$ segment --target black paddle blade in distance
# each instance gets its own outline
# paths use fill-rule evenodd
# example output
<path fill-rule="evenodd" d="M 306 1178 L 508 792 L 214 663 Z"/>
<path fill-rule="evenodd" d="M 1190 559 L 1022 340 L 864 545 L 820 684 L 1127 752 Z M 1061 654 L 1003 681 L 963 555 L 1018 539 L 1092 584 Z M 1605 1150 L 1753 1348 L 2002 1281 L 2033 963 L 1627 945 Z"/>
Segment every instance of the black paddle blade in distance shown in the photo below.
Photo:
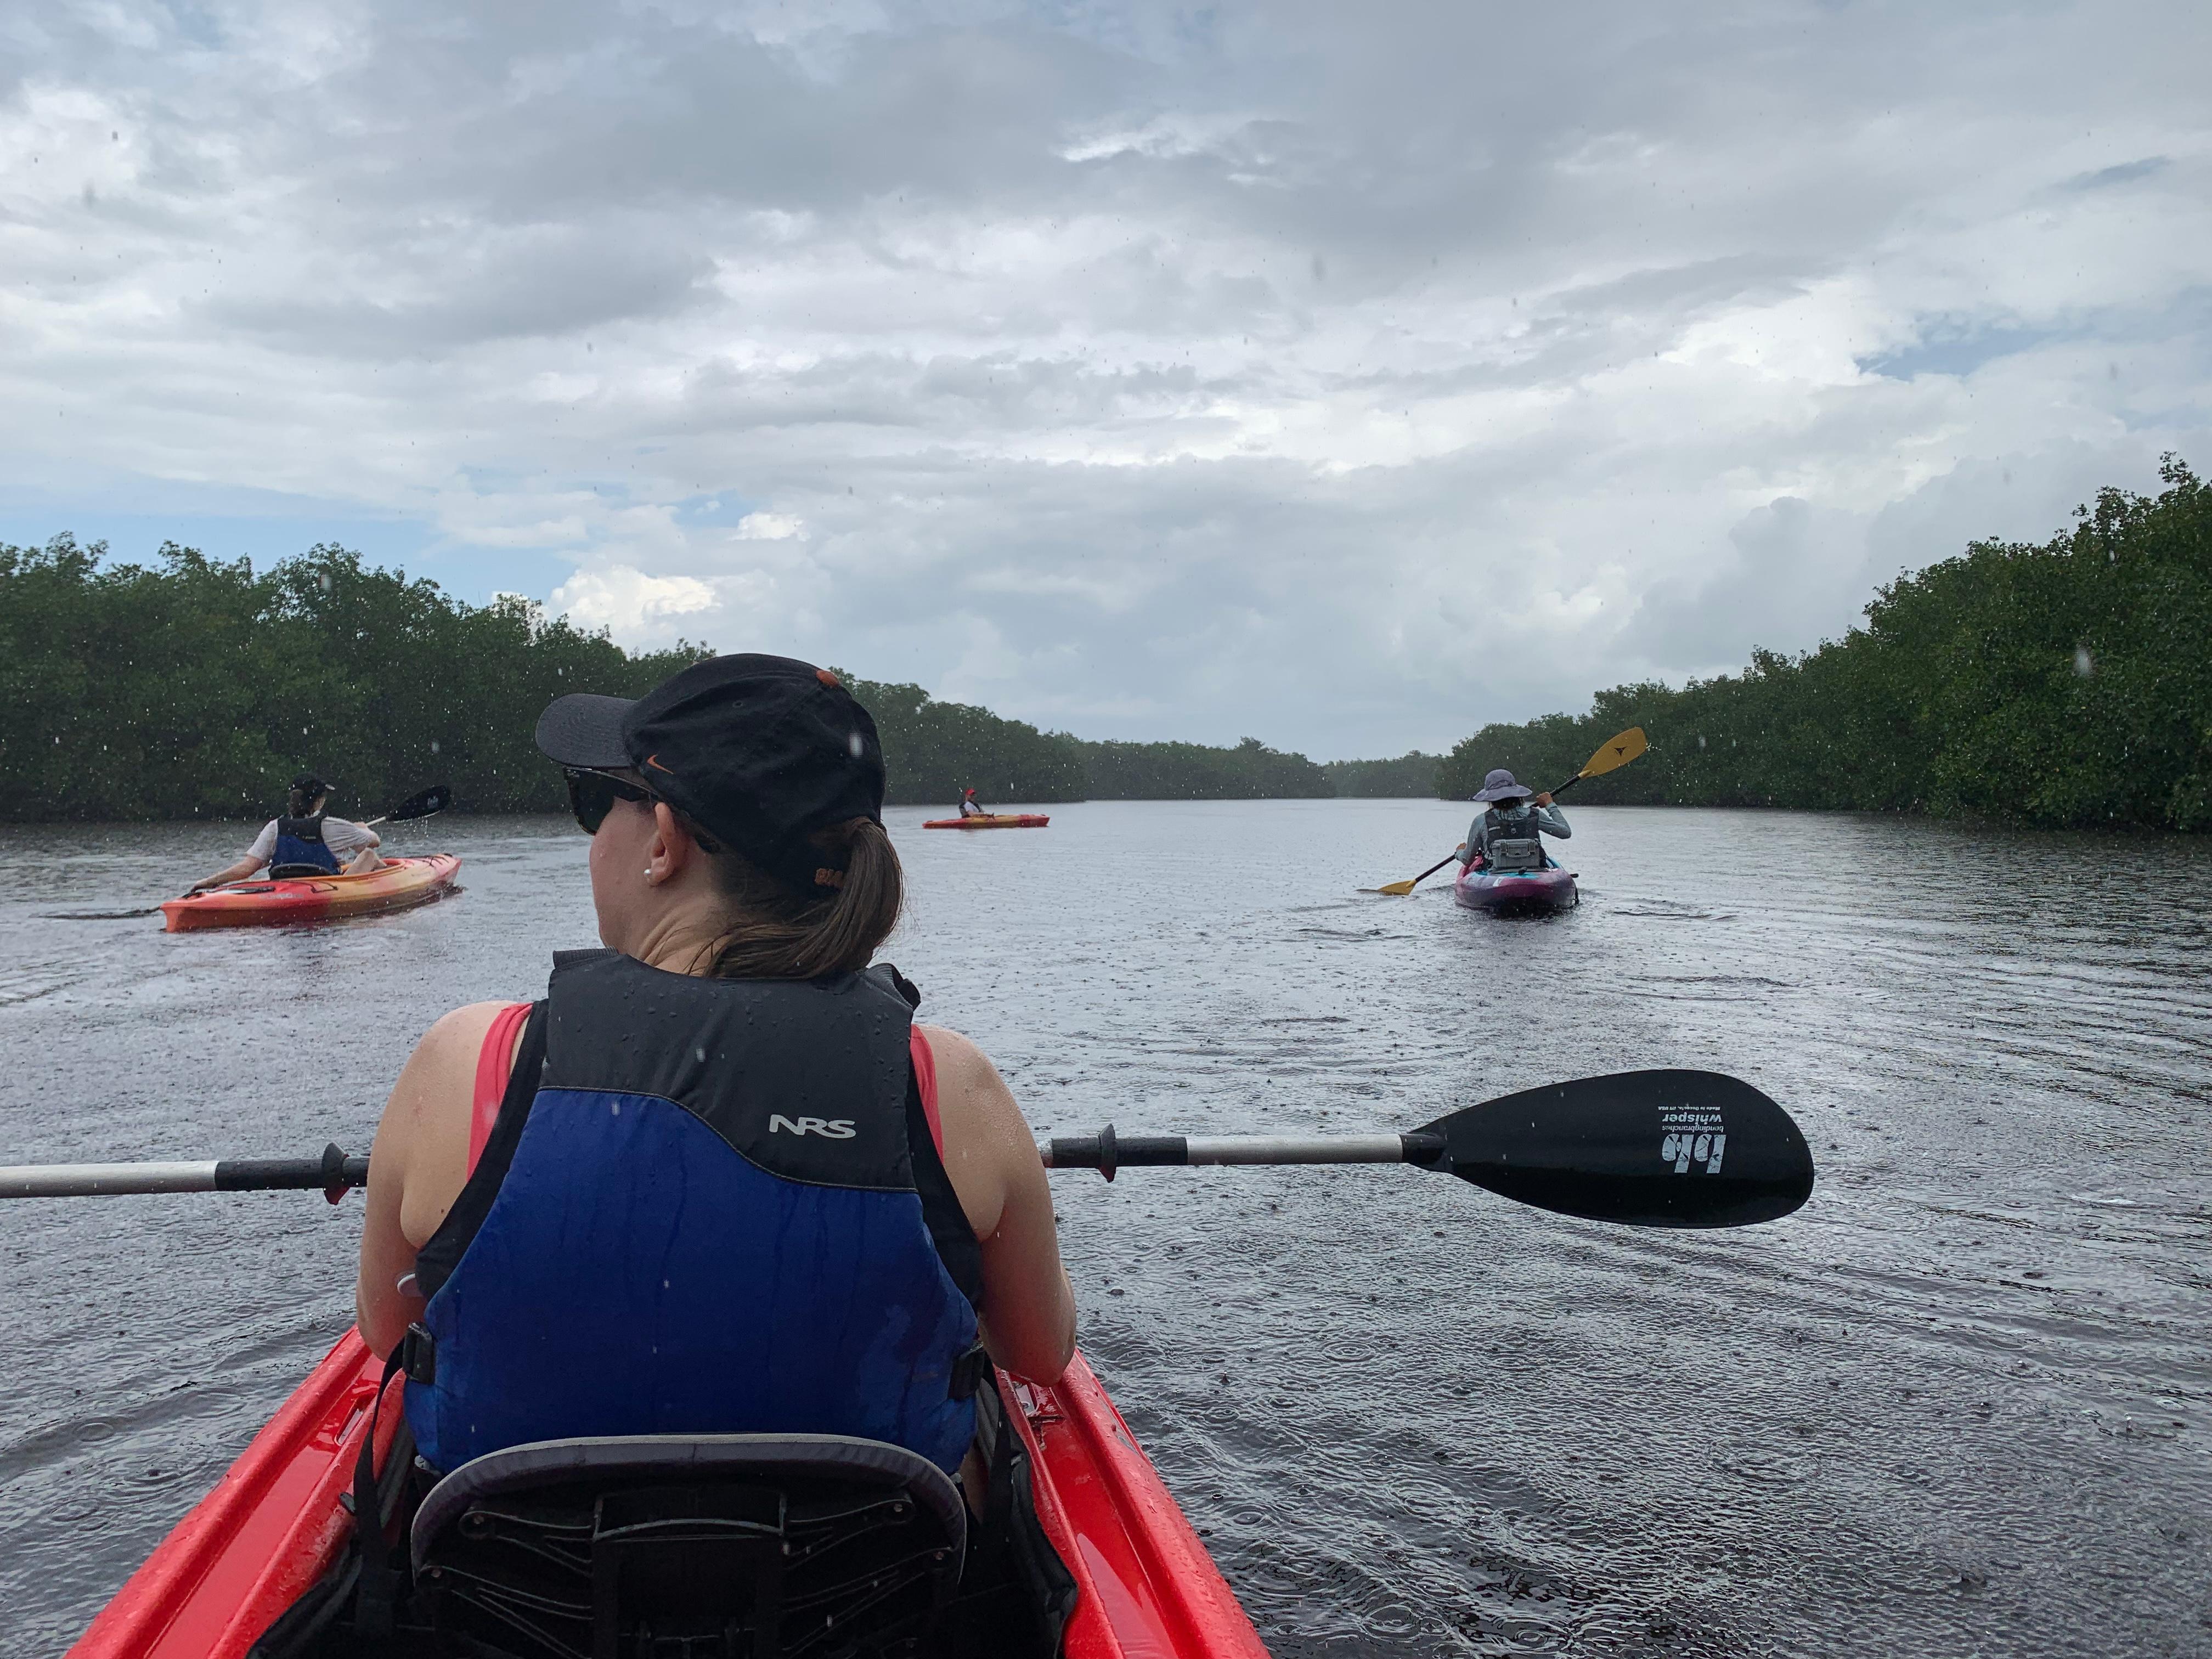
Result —
<path fill-rule="evenodd" d="M 429 787 L 410 798 L 386 816 L 389 821 L 397 822 L 426 817 L 442 811 L 450 805 L 452 798 L 450 786 L 441 783 Z"/>
<path fill-rule="evenodd" d="M 1668 1069 L 1631 1072 L 1531 1089 L 1456 1112 L 1407 1137 L 1438 1136 L 1443 1148 L 1422 1162 L 1519 1202 L 1576 1217 L 1642 1226 L 1702 1228 L 1745 1225 L 1776 1219 L 1800 1208 L 1812 1192 L 1815 1171 L 1806 1140 L 1787 1112 L 1761 1091 L 1738 1079 L 1711 1072 Z"/>

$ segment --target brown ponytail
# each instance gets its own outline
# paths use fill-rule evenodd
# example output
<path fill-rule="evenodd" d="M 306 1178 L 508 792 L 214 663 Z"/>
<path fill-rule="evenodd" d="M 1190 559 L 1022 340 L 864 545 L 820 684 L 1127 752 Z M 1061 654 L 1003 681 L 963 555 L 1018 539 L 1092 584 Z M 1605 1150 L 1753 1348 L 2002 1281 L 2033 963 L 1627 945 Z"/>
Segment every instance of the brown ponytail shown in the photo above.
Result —
<path fill-rule="evenodd" d="M 847 866 L 842 884 L 817 897 L 802 896 L 735 851 L 718 850 L 708 854 L 717 883 L 732 913 L 728 928 L 708 948 L 711 976 L 733 978 L 810 979 L 835 972 L 863 969 L 896 924 L 902 903 L 902 874 L 897 856 L 884 828 L 870 817 L 857 817 L 815 833 L 811 840 L 827 854 L 843 851 Z"/>

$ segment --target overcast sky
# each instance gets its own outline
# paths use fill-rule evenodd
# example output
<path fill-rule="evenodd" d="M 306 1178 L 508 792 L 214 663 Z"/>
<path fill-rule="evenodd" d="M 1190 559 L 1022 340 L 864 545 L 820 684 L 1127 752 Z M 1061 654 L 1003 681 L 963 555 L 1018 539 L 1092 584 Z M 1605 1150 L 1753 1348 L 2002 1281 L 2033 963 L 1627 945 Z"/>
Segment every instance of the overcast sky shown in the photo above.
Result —
<path fill-rule="evenodd" d="M 1446 746 L 1484 721 L 1582 707 L 1601 685 L 1729 671 L 1755 645 L 1796 650 L 1847 629 L 1876 584 L 1990 535 L 2042 540 L 2100 483 L 2153 489 L 2161 450 L 2211 465 L 2212 6 L 2172 4 L 1247 5 L 496 4 L 80 3 L 6 8 L 0 52 L 0 540 L 73 532 L 143 559 L 167 538 L 262 562 L 334 539 L 474 599 L 523 592 L 634 645 L 687 637 L 833 662 L 1089 737 L 1261 738 L 1327 758 Z"/>

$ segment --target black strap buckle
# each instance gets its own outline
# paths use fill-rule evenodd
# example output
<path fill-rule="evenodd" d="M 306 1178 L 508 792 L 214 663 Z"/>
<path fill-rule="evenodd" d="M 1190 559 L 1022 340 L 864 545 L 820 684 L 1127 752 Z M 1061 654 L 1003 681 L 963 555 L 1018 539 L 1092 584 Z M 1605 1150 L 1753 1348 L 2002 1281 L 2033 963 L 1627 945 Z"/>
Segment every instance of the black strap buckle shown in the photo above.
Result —
<path fill-rule="evenodd" d="M 401 1368 L 408 1380 L 428 1386 L 434 1383 L 436 1370 L 436 1342 L 433 1334 L 421 1322 L 410 1323 L 401 1345 L 399 1354 Z"/>
<path fill-rule="evenodd" d="M 980 1341 L 961 1355 L 952 1365 L 948 1388 L 949 1397 L 957 1402 L 974 1398 L 994 1368 L 988 1352 Z"/>

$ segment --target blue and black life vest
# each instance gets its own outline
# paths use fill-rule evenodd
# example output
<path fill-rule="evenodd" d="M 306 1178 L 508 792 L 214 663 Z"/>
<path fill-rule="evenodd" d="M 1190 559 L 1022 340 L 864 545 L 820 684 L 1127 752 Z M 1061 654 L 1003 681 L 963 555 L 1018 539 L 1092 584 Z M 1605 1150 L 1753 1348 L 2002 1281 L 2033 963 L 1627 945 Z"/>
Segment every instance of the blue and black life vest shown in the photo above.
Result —
<path fill-rule="evenodd" d="M 286 866 L 311 866 L 324 872 L 336 873 L 339 867 L 336 856 L 323 840 L 322 827 L 326 813 L 319 811 L 307 817 L 280 816 L 276 821 L 277 835 L 269 864 L 272 875 L 284 870 Z"/>
<path fill-rule="evenodd" d="M 494 1130 L 447 1218 L 418 1255 L 415 1277 L 428 1304 L 407 1346 L 406 1412 L 422 1458 L 441 1471 L 509 1444 L 583 1435 L 819 1431 L 890 1441 L 956 1470 L 974 1434 L 974 1390 L 988 1364 L 977 1343 L 981 1252 L 934 1148 L 910 1060 L 911 1006 L 896 971 L 884 967 L 809 981 L 724 980 L 666 973 L 609 950 L 556 954 L 548 998 L 529 1017 Z"/>

